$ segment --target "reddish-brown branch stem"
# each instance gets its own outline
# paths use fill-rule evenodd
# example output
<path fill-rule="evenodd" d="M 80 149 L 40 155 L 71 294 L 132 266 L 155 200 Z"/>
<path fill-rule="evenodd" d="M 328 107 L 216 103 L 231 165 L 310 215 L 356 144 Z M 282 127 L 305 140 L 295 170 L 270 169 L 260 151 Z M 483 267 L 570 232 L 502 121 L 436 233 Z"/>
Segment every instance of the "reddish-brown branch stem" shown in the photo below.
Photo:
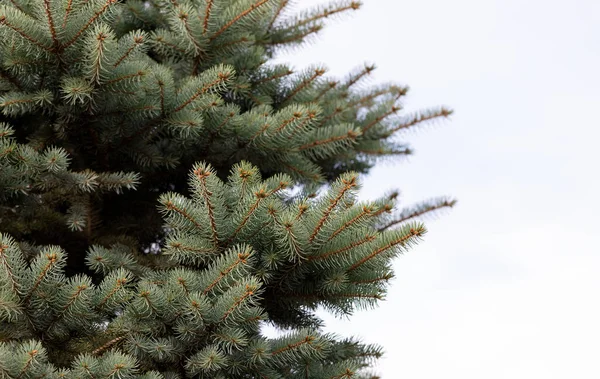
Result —
<path fill-rule="evenodd" d="M 335 14 L 350 10 L 356 10 L 360 8 L 360 3 L 356 2 L 352 2 L 347 6 L 346 6 L 331 10 L 326 9 L 321 13 L 317 14 L 294 25 L 296 27 L 302 26 L 307 24 L 318 20 L 323 18 L 327 18 Z"/>
<path fill-rule="evenodd" d="M 68 0 L 66 9 L 65 10 L 65 14 L 63 19 L 62 28 L 64 29 L 66 25 L 67 21 L 68 18 L 72 9 L 72 6 L 73 0 Z"/>
<path fill-rule="evenodd" d="M 372 121 L 368 124 L 362 128 L 363 132 L 367 131 L 390 115 L 397 113 L 400 109 L 399 107 L 393 106 L 389 111 L 377 117 Z"/>
<path fill-rule="evenodd" d="M 222 320 L 224 320 L 229 317 L 230 314 L 247 298 L 251 296 L 254 292 L 253 290 L 248 287 L 250 286 L 246 286 L 246 292 L 240 298 L 236 300 L 232 306 L 227 310 L 221 319 Z"/>
<path fill-rule="evenodd" d="M 162 38 L 156 38 L 156 42 L 163 44 L 172 48 L 180 53 L 184 54 L 186 53 L 185 49 L 183 49 L 176 45 L 167 41 Z"/>
<path fill-rule="evenodd" d="M 390 274 L 386 274 L 386 275 L 372 279 L 355 281 L 352 281 L 353 284 L 371 284 L 379 282 L 386 281 L 390 280 L 393 276 Z"/>
<path fill-rule="evenodd" d="M 315 100 L 319 100 L 328 92 L 336 87 L 340 83 L 336 81 L 332 81 L 328 83 L 325 89 L 320 92 L 316 97 Z"/>
<path fill-rule="evenodd" d="M 258 208 L 260 204 L 265 197 L 258 197 L 257 195 L 257 199 L 255 202 L 248 211 L 247 213 L 242 220 L 240 224 L 236 229 L 228 240 L 226 244 L 227 245 L 234 239 L 237 234 L 246 224 L 252 215 Z"/>
<path fill-rule="evenodd" d="M 229 76 L 225 74 L 219 73 L 217 79 L 210 83 L 204 86 L 200 89 L 192 96 L 181 105 L 174 110 L 174 112 L 178 112 L 180 111 L 192 102 L 201 95 L 206 93 L 210 88 L 226 80 Z"/>
<path fill-rule="evenodd" d="M 445 201 L 440 204 L 437 204 L 433 206 L 427 207 L 419 211 L 411 213 L 394 221 L 390 222 L 383 227 L 379 229 L 380 232 L 385 230 L 393 226 L 407 221 L 412 219 L 437 210 L 448 207 L 452 207 L 456 203 L 453 201 Z"/>
<path fill-rule="evenodd" d="M 304 150 L 318 146 L 343 140 L 348 139 L 354 140 L 357 136 L 354 132 L 349 132 L 348 134 L 340 136 L 336 136 L 328 138 L 324 140 L 319 140 L 303 145 L 297 149 L 301 151 Z"/>
<path fill-rule="evenodd" d="M 374 66 L 366 66 L 362 71 L 346 83 L 345 82 L 345 87 L 348 88 L 352 86 L 358 82 L 360 80 L 367 75 L 368 75 L 374 70 Z"/>
<path fill-rule="evenodd" d="M 16 379 L 20 379 L 29 369 L 35 360 L 35 357 L 38 355 L 39 351 L 37 350 L 33 350 L 29 352 L 28 353 L 29 356 L 26 363 L 23 367 Z"/>
<path fill-rule="evenodd" d="M 171 242 L 168 246 L 175 249 L 179 249 L 185 251 L 196 253 L 211 253 L 215 251 L 213 248 L 207 249 L 209 248 L 195 248 L 191 246 L 187 246 L 177 242 Z"/>
<path fill-rule="evenodd" d="M 116 280 L 116 284 L 115 286 L 102 300 L 98 305 L 99 308 L 101 308 L 118 290 L 128 281 L 124 278 L 119 278 Z"/>
<path fill-rule="evenodd" d="M 218 244 L 218 238 L 217 229 L 213 206 L 211 203 L 211 198 L 212 192 L 209 191 L 207 187 L 206 179 L 211 173 L 207 171 L 194 170 L 194 173 L 198 179 L 201 186 L 201 194 L 205 202 L 208 212 L 210 222 L 211 226 L 211 231 L 213 243 L 216 247 Z"/>
<path fill-rule="evenodd" d="M 277 19 L 280 15 L 283 10 L 287 5 L 289 2 L 289 0 L 282 0 L 279 5 L 279 6 L 269 24 L 267 28 L 267 30 L 273 29 L 272 28 Z"/>
<path fill-rule="evenodd" d="M 48 19 L 48 23 L 50 31 L 55 48 L 58 48 L 59 44 L 60 44 L 57 35 L 53 17 L 51 12 L 50 5 L 50 1 L 48 0 L 43 0 L 43 4 L 44 10 Z"/>
<path fill-rule="evenodd" d="M 404 245 L 407 241 L 416 236 L 420 236 L 423 230 L 419 230 L 411 228 L 410 233 L 395 240 L 390 242 L 384 246 L 376 250 L 367 256 L 352 265 L 347 271 L 349 272 L 354 270 L 383 252 L 399 244 Z"/>
<path fill-rule="evenodd" d="M 116 68 L 117 67 L 128 57 L 135 48 L 137 44 L 142 43 L 142 39 L 141 37 L 137 38 L 136 36 L 136 39 L 134 41 L 135 44 L 128 49 L 116 62 L 116 63 L 112 66 Z"/>
<path fill-rule="evenodd" d="M 184 27 L 189 38 L 195 47 L 197 52 L 202 51 L 201 47 L 198 43 L 194 37 L 189 25 L 187 18 L 187 14 L 186 17 L 180 17 L 184 25 Z"/>
<path fill-rule="evenodd" d="M 426 115 L 420 115 L 413 117 L 413 119 L 408 122 L 399 125 L 393 128 L 389 133 L 390 135 L 402 129 L 406 129 L 422 122 L 442 117 L 448 117 L 452 112 L 451 110 L 443 109 L 440 111 L 432 114 Z"/>
<path fill-rule="evenodd" d="M 209 20 L 210 17 L 213 4 L 214 1 L 212 0 L 208 0 L 207 3 L 205 12 L 205 16 L 203 22 L 203 34 L 206 34 L 208 28 Z"/>
<path fill-rule="evenodd" d="M 52 253 L 50 254 L 46 254 L 46 257 L 49 261 L 44 268 L 36 280 L 33 286 L 29 291 L 23 302 L 26 306 L 30 301 L 31 297 L 46 276 L 48 272 L 56 262 L 58 259 L 57 253 Z"/>
<path fill-rule="evenodd" d="M 310 77 L 302 81 L 302 83 L 298 86 L 285 98 L 281 101 L 281 103 L 285 103 L 286 102 L 292 98 L 302 90 L 312 83 L 312 82 L 325 73 L 325 70 L 321 69 L 316 69 L 313 75 Z"/>
<path fill-rule="evenodd" d="M 312 242 L 315 238 L 333 210 L 346 193 L 357 185 L 355 176 L 348 180 L 344 181 L 345 186 L 341 190 L 335 198 L 330 203 L 329 207 L 327 208 L 318 222 L 310 237 L 309 238 L 309 242 Z"/>
<path fill-rule="evenodd" d="M 112 346 L 116 344 L 125 338 L 125 336 L 120 336 L 109 341 L 103 345 L 91 352 L 92 355 L 98 355 L 105 351 Z"/>
<path fill-rule="evenodd" d="M 192 217 L 184 210 L 176 206 L 171 202 L 169 200 L 165 206 L 168 210 L 173 210 L 195 225 L 199 230 L 203 229 L 201 225 Z"/>
<path fill-rule="evenodd" d="M 266 44 L 273 45 L 280 45 L 284 44 L 303 40 L 303 39 L 311 34 L 319 32 L 322 28 L 321 26 L 317 25 L 308 29 L 302 33 L 294 35 L 285 39 L 269 42 Z"/>
<path fill-rule="evenodd" d="M 111 5 L 117 2 L 117 0 L 106 0 L 104 6 L 92 16 L 92 18 L 88 20 L 84 26 L 77 32 L 73 38 L 64 44 L 61 48 L 66 49 L 78 40 L 87 29 L 91 26 L 93 22 L 97 19 L 105 12 L 106 12 Z"/>
<path fill-rule="evenodd" d="M 299 116 L 294 115 L 289 119 L 283 121 L 280 126 L 278 126 L 275 130 L 275 132 L 279 132 L 283 129 L 288 125 L 294 121 L 297 120 L 302 117 L 302 114 L 298 115 Z"/>
<path fill-rule="evenodd" d="M 0 17 L 0 25 L 4 25 L 11 29 L 36 46 L 40 47 L 42 49 L 47 51 L 52 52 L 54 51 L 53 47 L 49 47 L 34 39 L 28 35 L 22 30 L 17 27 L 18 26 L 13 25 L 8 22 L 7 21 L 5 16 L 1 16 L 3 17 Z"/>
<path fill-rule="evenodd" d="M 4 251 L 6 249 L 10 246 L 7 245 L 0 245 L 0 263 L 5 267 L 5 271 L 7 274 L 8 278 L 10 281 L 13 292 L 17 292 L 18 288 L 18 284 L 15 276 L 12 271 L 12 269 L 9 265 L 5 256 Z"/>
<path fill-rule="evenodd" d="M 235 268 L 238 264 L 247 262 L 246 261 L 246 260 L 247 259 L 238 257 L 238 259 L 231 265 L 224 270 L 222 270 L 217 278 L 211 283 L 209 285 L 202 293 L 206 294 L 212 290 L 219 282 Z"/>
<path fill-rule="evenodd" d="M 286 346 L 277 350 L 272 352 L 271 355 L 277 355 L 289 350 L 294 349 L 305 344 L 312 344 L 312 342 L 316 339 L 312 336 L 307 336 L 302 340 L 293 344 L 289 344 Z"/>
<path fill-rule="evenodd" d="M 332 256 L 343 253 L 357 247 L 369 242 L 373 241 L 376 237 L 373 235 L 369 235 L 364 238 L 349 245 L 334 251 L 329 252 L 325 254 L 317 256 L 312 256 L 308 258 L 309 261 L 326 259 Z"/>
<path fill-rule="evenodd" d="M 371 213 L 371 209 L 365 206 L 361 212 L 356 216 L 344 224 L 333 233 L 332 234 L 328 239 L 328 241 L 332 240 L 334 238 L 339 234 L 355 223 L 358 220 L 362 217 Z"/>
<path fill-rule="evenodd" d="M 297 173 L 304 177 L 311 178 L 316 181 L 318 181 L 321 179 L 319 175 L 315 174 L 310 174 L 307 172 L 299 168 L 295 167 L 290 164 L 286 163 L 282 163 L 284 166 L 292 171 Z"/>
<path fill-rule="evenodd" d="M 234 24 L 247 15 L 270 0 L 260 0 L 253 4 L 247 9 L 238 15 L 233 19 L 226 24 L 213 35 L 209 39 L 210 43 L 211 42 L 223 33 L 228 29 Z"/>
<path fill-rule="evenodd" d="M 269 81 L 278 79 L 293 74 L 293 71 L 290 70 L 286 71 L 286 72 L 263 78 L 254 82 L 255 85 L 261 84 Z"/>
<path fill-rule="evenodd" d="M 69 299 L 69 300 L 66 305 L 62 307 L 60 312 L 52 322 L 46 329 L 46 330 L 50 330 L 57 322 L 63 318 L 68 308 L 75 302 L 82 292 L 88 288 L 88 286 L 84 285 L 80 286 L 78 286 L 77 290 Z"/>
<path fill-rule="evenodd" d="M 266 123 L 251 137 L 247 144 L 249 145 L 251 143 L 257 138 L 265 132 L 270 126 L 270 124 L 268 123 Z"/>
<path fill-rule="evenodd" d="M 17 100 L 10 100 L 0 104 L 1 105 L 5 107 L 7 106 L 24 103 L 31 103 L 35 101 L 36 100 L 30 99 L 19 99 Z"/>

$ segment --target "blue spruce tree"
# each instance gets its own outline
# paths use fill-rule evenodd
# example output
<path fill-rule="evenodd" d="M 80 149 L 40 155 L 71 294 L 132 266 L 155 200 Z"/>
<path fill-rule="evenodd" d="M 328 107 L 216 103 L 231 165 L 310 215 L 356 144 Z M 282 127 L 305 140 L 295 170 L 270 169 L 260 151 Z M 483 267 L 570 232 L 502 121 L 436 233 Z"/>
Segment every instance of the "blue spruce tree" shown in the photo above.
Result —
<path fill-rule="evenodd" d="M 380 158 L 411 154 L 396 133 L 451 114 L 443 107 L 406 115 L 400 103 L 408 88 L 391 84 L 367 89 L 358 84 L 375 69 L 368 65 L 342 79 L 329 78 L 321 66 L 297 72 L 284 65 L 271 64 L 275 52 L 302 44 L 321 30 L 327 18 L 360 8 L 359 1 L 342 1 L 299 14 L 290 11 L 289 0 L 0 0 L 0 379 L 68 378 L 106 379 L 263 378 L 368 378 L 372 362 L 382 354 L 379 347 L 321 332 L 321 321 L 315 313 L 318 306 L 344 316 L 356 309 L 373 306 L 383 298 L 392 273 L 390 260 L 418 241 L 426 231 L 415 218 L 454 205 L 453 199 L 435 199 L 398 211 L 395 195 L 366 203 L 356 201 L 360 177 Z M 264 322 L 285 330 L 282 338 L 266 338 L 260 331 Z"/>

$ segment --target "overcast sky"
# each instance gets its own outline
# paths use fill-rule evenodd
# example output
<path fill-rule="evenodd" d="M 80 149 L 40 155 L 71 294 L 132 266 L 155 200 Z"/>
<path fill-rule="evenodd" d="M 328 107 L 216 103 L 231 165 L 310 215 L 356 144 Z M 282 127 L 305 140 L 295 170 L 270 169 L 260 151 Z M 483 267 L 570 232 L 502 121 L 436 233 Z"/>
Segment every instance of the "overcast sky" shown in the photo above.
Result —
<path fill-rule="evenodd" d="M 451 213 L 427 222 L 429 233 L 419 247 L 395 261 L 396 276 L 386 301 L 376 310 L 359 312 L 347 321 L 327 317 L 328 330 L 382 344 L 388 353 L 376 369 L 384 378 L 437 379 L 600 378 L 600 240 L 599 236 L 600 156 L 600 0 L 366 0 L 364 8 L 350 17 L 333 22 L 313 44 L 282 58 L 300 69 L 318 61 L 330 68 L 330 73 L 342 76 L 365 60 L 379 65 L 372 82 L 394 81 L 412 87 L 405 105 L 410 109 L 445 104 L 457 110 L 452 120 L 407 136 L 417 153 L 407 162 L 381 164 L 365 179 L 361 198 L 375 198 L 390 189 L 399 188 L 407 203 L 439 195 L 453 195 L 460 201 Z M 321 4 L 325 1 L 302 0 L 302 4 Z"/>

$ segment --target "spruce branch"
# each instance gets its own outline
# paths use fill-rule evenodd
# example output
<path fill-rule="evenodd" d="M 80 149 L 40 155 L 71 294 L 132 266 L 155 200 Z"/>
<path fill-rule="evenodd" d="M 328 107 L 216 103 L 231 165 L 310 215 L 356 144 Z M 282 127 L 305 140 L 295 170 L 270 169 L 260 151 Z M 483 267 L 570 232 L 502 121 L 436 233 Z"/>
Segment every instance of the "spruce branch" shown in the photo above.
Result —
<path fill-rule="evenodd" d="M 255 200 L 245 214 L 227 241 L 225 245 L 229 245 L 233 241 L 237 235 L 247 224 L 249 220 L 254 214 L 265 199 L 281 190 L 286 188 L 286 184 L 282 183 L 277 187 L 269 192 L 264 186 L 257 189 L 254 193 Z"/>
<path fill-rule="evenodd" d="M 244 290 L 243 294 L 235 299 L 234 303 L 227 309 L 219 321 L 224 321 L 228 319 L 239 306 L 246 301 L 249 297 L 253 296 L 258 288 L 258 286 L 253 284 L 246 284 Z"/>
<path fill-rule="evenodd" d="M 126 287 L 132 280 L 132 273 L 122 268 L 118 269 L 113 271 L 106 276 L 98 288 L 96 295 L 95 307 L 100 311 L 109 312 L 111 308 L 125 302 L 130 297 Z"/>
<path fill-rule="evenodd" d="M 292 140 L 298 133 L 305 132 L 308 128 L 315 120 L 318 116 L 318 114 L 316 110 L 309 109 L 307 114 L 301 122 L 295 127 L 293 129 L 288 135 L 287 138 L 288 140 Z"/>
<path fill-rule="evenodd" d="M 77 302 L 81 300 L 91 288 L 91 280 L 86 277 L 75 277 L 75 279 L 71 279 L 69 284 L 73 286 L 75 291 L 69 296 L 66 303 L 60 308 L 58 313 L 46 329 L 46 332 L 50 331 L 53 327 L 61 321 L 70 313 L 71 309 L 75 306 Z"/>
<path fill-rule="evenodd" d="M 72 38 L 62 45 L 61 44 L 61 49 L 64 50 L 68 48 L 76 42 L 82 37 L 89 27 L 93 25 L 96 20 L 97 20 L 107 12 L 108 12 L 110 8 L 113 4 L 117 3 L 118 0 L 104 0 L 104 3 L 102 3 L 100 9 L 94 12 L 92 16 L 86 21 L 74 35 Z"/>
<path fill-rule="evenodd" d="M 201 96 L 224 87 L 227 82 L 233 77 L 233 70 L 229 67 L 225 66 L 215 67 L 214 69 L 203 74 L 200 78 L 200 82 L 205 82 L 196 91 L 192 93 L 190 97 L 183 101 L 179 106 L 174 109 L 174 112 L 179 112 Z M 192 83 L 187 85 L 190 86 L 195 83 Z M 212 78 L 210 82 L 206 81 Z"/>
<path fill-rule="evenodd" d="M 445 198 L 440 198 L 428 200 L 403 210 L 402 212 L 388 221 L 378 229 L 380 232 L 413 219 L 422 217 L 422 216 L 434 213 L 445 208 L 451 208 L 455 206 L 458 200 L 443 197 Z"/>
<path fill-rule="evenodd" d="M 327 241 L 331 240 L 341 233 L 346 230 L 350 227 L 356 225 L 362 218 L 370 216 L 373 212 L 373 207 L 369 205 L 364 205 L 359 213 L 355 216 L 346 222 L 341 226 L 333 232 Z"/>
<path fill-rule="evenodd" d="M 37 361 L 38 357 L 42 351 L 41 351 L 37 349 L 30 349 L 27 353 L 27 357 L 26 361 L 21 370 L 16 378 L 16 379 L 20 379 L 25 374 L 26 374 L 30 367 L 31 366 Z"/>
<path fill-rule="evenodd" d="M 323 29 L 323 25 L 314 25 L 299 33 L 293 34 L 288 37 L 284 38 L 277 38 L 266 43 L 269 45 L 275 45 L 273 46 L 288 44 L 296 42 L 301 42 L 305 40 L 309 35 L 317 33 Z"/>
<path fill-rule="evenodd" d="M 289 0 L 279 0 L 279 2 L 272 18 L 267 28 L 267 30 L 268 30 L 272 29 L 275 23 L 280 16 L 284 9 L 289 3 Z"/>
<path fill-rule="evenodd" d="M 330 145 L 335 146 L 340 142 L 354 142 L 361 134 L 360 130 L 349 130 L 344 134 L 336 135 L 323 139 L 318 139 L 300 146 L 298 148 L 299 151 L 314 149 L 318 147 L 322 147 Z M 320 152 L 316 152 L 316 154 L 323 155 L 329 155 L 327 151 Z M 318 129 L 317 132 L 323 131 L 325 129 Z"/>
<path fill-rule="evenodd" d="M 180 377 L 314 377 L 333 378 L 367 377 L 363 371 L 378 354 L 377 348 L 319 333 L 322 322 L 313 312 L 320 307 L 344 315 L 382 300 L 393 273 L 391 259 L 407 250 L 423 233 L 407 229 L 406 222 L 451 205 L 430 201 L 392 214 L 396 201 L 387 197 L 368 204 L 357 201 L 358 176 L 383 156 L 406 154 L 411 150 L 391 136 L 398 130 L 449 115 L 445 108 L 392 118 L 408 88 L 390 84 L 366 89 L 361 85 L 375 67 L 366 64 L 340 79 L 325 77 L 325 68 L 312 67 L 300 73 L 272 60 L 279 47 L 299 45 L 324 28 L 326 20 L 358 8 L 362 2 L 343 0 L 297 15 L 289 14 L 289 0 L 38 0 L 7 0 L 0 7 L 0 116 L 14 120 L 15 129 L 0 122 L 0 216 L 2 232 L 9 232 L 21 241 L 19 245 L 2 233 L 0 237 L 0 340 L 0 357 L 10 357 L 8 367 L 0 361 L 0 376 L 23 379 L 53 376 L 86 378 L 161 379 Z M 260 320 L 294 331 L 285 337 L 269 339 L 262 334 Z M 35 241 L 60 244 L 64 248 L 36 246 Z"/>
<path fill-rule="evenodd" d="M 326 252 L 320 255 L 314 255 L 309 257 L 308 260 L 312 261 L 317 260 L 322 260 L 327 259 L 346 252 L 368 243 L 375 241 L 377 237 L 375 234 L 368 234 L 359 240 L 355 241 L 350 244 L 336 250 Z"/>
<path fill-rule="evenodd" d="M 315 100 L 319 100 L 329 92 L 334 89 L 340 84 L 339 81 L 333 80 L 334 81 L 330 81 L 323 87 L 325 87 L 315 98 Z"/>
<path fill-rule="evenodd" d="M 28 290 L 23 300 L 25 306 L 29 305 L 30 300 L 42 282 L 47 279 L 51 272 L 57 268 L 60 264 L 64 262 L 64 258 L 60 252 L 55 249 L 49 249 L 47 252 L 42 254 L 36 261 L 36 266 L 40 266 L 41 269 L 38 274 L 32 286 Z M 36 271 L 32 270 L 32 274 Z M 33 269 L 35 266 L 32 266 Z"/>
<path fill-rule="evenodd" d="M 110 348 L 122 341 L 122 340 L 126 338 L 125 336 L 121 336 L 112 339 L 96 349 L 91 352 L 91 354 L 95 356 L 100 355 Z M 89 375 L 93 378 L 95 376 L 91 375 Z"/>
<path fill-rule="evenodd" d="M 361 107 L 369 106 L 371 102 L 381 96 L 388 95 L 392 95 L 393 99 L 397 100 L 408 93 L 409 87 L 385 86 L 380 89 L 373 90 L 363 95 L 358 96 L 356 99 L 349 101 L 346 107 L 348 108 Z"/>
<path fill-rule="evenodd" d="M 312 23 L 321 19 L 330 17 L 339 13 L 342 13 L 351 10 L 357 10 L 361 7 L 362 3 L 359 1 L 352 1 L 347 4 L 334 5 L 330 8 L 326 7 L 314 14 L 293 24 L 294 27 L 300 27 L 310 23 Z"/>
<path fill-rule="evenodd" d="M 56 28 L 54 23 L 54 19 L 52 14 L 50 0 L 43 0 L 43 6 L 45 14 L 48 20 L 48 24 L 50 32 L 54 45 L 54 50 L 58 50 L 60 43 L 58 39 Z"/>
<path fill-rule="evenodd" d="M 203 294 L 207 294 L 213 290 L 220 283 L 232 272 L 239 267 L 243 265 L 247 265 L 252 254 L 252 252 L 247 246 L 246 249 L 239 252 L 236 255 L 234 250 L 233 252 L 235 260 L 230 264 L 219 271 L 218 276 L 211 282 L 202 291 Z M 215 263 L 213 267 L 217 267 L 218 263 Z"/>
<path fill-rule="evenodd" d="M 248 141 L 248 145 L 252 144 L 255 140 L 263 135 L 271 126 L 272 125 L 268 122 L 265 122 L 261 127 L 261 128 L 256 131 L 257 132 L 253 134 Z"/>
<path fill-rule="evenodd" d="M 352 370 L 348 368 L 346 368 L 344 372 L 342 374 L 330 377 L 332 378 L 330 379 L 349 379 L 355 376 L 355 372 Z"/>
<path fill-rule="evenodd" d="M 110 50 L 113 44 L 115 36 L 107 25 L 101 24 L 95 27 L 93 31 L 86 39 L 87 55 L 86 59 L 87 71 L 91 83 L 100 83 L 102 78 L 102 73 L 108 50 Z"/>
<path fill-rule="evenodd" d="M 193 171 L 200 185 L 200 193 L 203 198 L 207 208 L 208 212 L 209 219 L 211 227 L 211 237 L 214 245 L 217 246 L 219 241 L 216 223 L 214 206 L 211 202 L 211 196 L 214 194 L 208 190 L 207 183 L 207 178 L 215 173 L 205 167 L 197 166 Z"/>
<path fill-rule="evenodd" d="M 297 173 L 300 177 L 304 178 L 308 178 L 317 183 L 322 181 L 323 180 L 322 176 L 317 173 L 312 172 L 308 171 L 307 170 L 296 166 L 289 162 L 282 162 L 283 166 L 289 170 L 293 173 Z"/>
<path fill-rule="evenodd" d="M 187 53 L 186 49 L 180 46 L 176 43 L 169 40 L 170 34 L 166 31 L 156 31 L 152 36 L 152 42 L 154 43 L 154 47 L 160 52 L 168 56 L 174 54 L 170 53 L 170 49 L 180 55 L 185 56 Z"/>
<path fill-rule="evenodd" d="M 387 273 L 383 275 L 378 277 L 366 279 L 358 280 L 354 280 L 350 283 L 357 284 L 371 284 L 383 282 L 387 282 L 395 276 L 391 273 Z"/>
<path fill-rule="evenodd" d="M 175 203 L 181 203 L 177 197 L 172 198 L 163 197 L 163 201 L 161 202 L 167 211 L 173 211 L 180 215 L 191 223 L 195 226 L 197 230 L 203 230 L 203 226 L 183 207 L 182 207 Z"/>
<path fill-rule="evenodd" d="M 386 118 L 394 114 L 395 114 L 401 110 L 401 107 L 396 106 L 392 106 L 389 111 L 386 112 L 378 116 L 374 119 L 364 126 L 362 128 L 363 133 L 365 133 L 374 126 L 381 122 L 382 121 Z"/>
<path fill-rule="evenodd" d="M 7 280 L 12 292 L 15 294 L 20 294 L 19 275 L 19 271 L 22 271 L 25 265 L 20 252 L 19 252 L 14 240 L 6 235 L 0 234 L 0 266 L 3 270 L 3 274 L 2 277 Z"/>
<path fill-rule="evenodd" d="M 356 270 L 367 262 L 394 247 L 398 246 L 404 247 L 412 240 L 418 239 L 420 237 L 425 233 L 425 229 L 423 225 L 417 224 L 409 225 L 399 230 L 400 232 L 397 237 L 392 239 L 383 246 L 377 249 L 361 259 L 349 267 L 347 271 L 350 272 Z"/>
<path fill-rule="evenodd" d="M 296 349 L 303 345 L 312 345 L 313 343 L 316 339 L 317 338 L 311 335 L 308 335 L 301 340 L 294 343 L 291 343 L 287 345 L 272 352 L 271 351 L 271 355 L 275 356 L 288 351 L 291 350 Z"/>
<path fill-rule="evenodd" d="M 124 81 L 136 81 L 141 79 L 147 75 L 147 72 L 143 70 L 138 70 L 138 71 L 131 73 L 124 74 L 113 78 L 104 82 L 103 85 L 106 86 L 112 85 L 120 83 Z"/>
<path fill-rule="evenodd" d="M 203 36 L 207 32 L 209 24 L 209 20 L 211 15 L 211 11 L 213 6 L 214 0 L 207 0 L 207 2 L 204 14 L 203 25 L 203 30 L 202 32 Z"/>
<path fill-rule="evenodd" d="M 67 0 L 67 4 L 65 9 L 65 13 L 63 19 L 62 26 L 61 24 L 62 29 L 65 29 L 66 26 L 70 15 L 73 8 L 73 0 Z"/>
<path fill-rule="evenodd" d="M 361 153 L 372 156 L 387 156 L 394 155 L 398 156 L 409 155 L 413 154 L 413 150 L 407 147 L 397 148 L 396 149 L 392 148 L 388 148 L 381 146 L 379 146 L 374 149 L 370 149 L 363 147 L 357 147 L 356 152 Z"/>
<path fill-rule="evenodd" d="M 210 43 L 211 42 L 221 35 L 233 25 L 246 16 L 266 3 L 271 0 L 260 0 L 250 5 L 251 6 L 240 13 L 238 15 L 228 22 L 209 38 Z"/>
<path fill-rule="evenodd" d="M 184 252 L 189 253 L 193 253 L 194 255 L 205 254 L 210 253 L 214 255 L 215 251 L 214 247 L 206 248 L 208 247 L 197 247 L 192 244 L 185 244 L 181 242 L 176 239 L 172 239 L 167 243 L 167 247 L 172 250 Z"/>
<path fill-rule="evenodd" d="M 453 111 L 444 107 L 436 110 L 431 110 L 418 113 L 411 116 L 406 117 L 406 120 L 401 122 L 395 126 L 390 129 L 386 134 L 386 136 L 390 136 L 395 133 L 401 130 L 405 130 L 425 122 L 430 121 L 441 118 L 447 118 L 454 113 Z"/>
<path fill-rule="evenodd" d="M 194 21 L 196 17 L 194 17 L 195 11 L 193 8 L 184 5 L 180 5 L 175 8 L 176 12 L 175 18 L 180 22 L 182 27 L 181 29 L 184 33 L 187 38 L 187 40 L 191 42 L 193 46 L 194 53 L 199 54 L 203 49 L 203 47 L 196 37 L 197 33 L 195 29 L 195 25 L 190 23 L 190 20 Z"/>
<path fill-rule="evenodd" d="M 334 198 L 329 201 L 329 204 L 318 221 L 311 234 L 308 240 L 311 243 L 316 237 L 325 223 L 328 219 L 332 212 L 338 205 L 347 192 L 357 187 L 357 178 L 356 174 L 350 173 L 340 180 L 340 184 L 344 185 L 338 191 L 338 192 Z"/>
<path fill-rule="evenodd" d="M 116 61 L 113 65 L 114 68 L 116 68 L 131 55 L 135 51 L 140 49 L 145 43 L 147 37 L 145 33 L 141 32 L 136 32 L 132 37 L 132 43 L 122 54 Z"/>
<path fill-rule="evenodd" d="M 295 88 L 286 96 L 282 99 L 281 103 L 285 103 L 293 98 L 301 91 L 308 87 L 317 79 L 325 74 L 326 70 L 321 68 L 315 68 L 311 76 L 302 80 L 299 85 L 295 86 Z"/>
<path fill-rule="evenodd" d="M 41 49 L 47 52 L 54 52 L 53 47 L 48 45 L 44 41 L 40 41 L 34 36 L 43 36 L 38 25 L 37 26 L 36 21 L 26 14 L 13 8 L 2 5 L 0 8 L 0 27 L 5 27 L 11 30 L 27 41 Z"/>
<path fill-rule="evenodd" d="M 359 82 L 365 77 L 369 75 L 376 69 L 376 65 L 365 65 L 364 68 L 359 71 L 353 75 L 350 76 L 344 84 L 343 84 L 345 89 L 349 88 L 353 86 Z"/>

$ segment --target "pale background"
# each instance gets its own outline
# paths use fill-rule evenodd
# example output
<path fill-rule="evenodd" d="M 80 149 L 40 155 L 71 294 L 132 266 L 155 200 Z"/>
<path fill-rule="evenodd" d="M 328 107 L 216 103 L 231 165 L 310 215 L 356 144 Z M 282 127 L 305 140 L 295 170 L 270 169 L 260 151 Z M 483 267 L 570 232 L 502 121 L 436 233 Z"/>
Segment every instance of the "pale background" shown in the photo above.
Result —
<path fill-rule="evenodd" d="M 600 165 L 600 1 L 506 0 L 366 0 L 362 10 L 331 24 L 312 45 L 280 57 L 300 69 L 319 61 L 330 68 L 330 73 L 341 77 L 364 61 L 378 64 L 373 83 L 391 81 L 412 86 L 406 104 L 409 109 L 444 104 L 457 110 L 452 120 L 407 136 L 417 153 L 407 162 L 381 164 L 364 181 L 362 199 L 375 198 L 390 189 L 400 188 L 407 203 L 438 195 L 453 195 L 460 201 L 451 213 L 427 222 L 429 233 L 422 244 L 396 261 L 396 276 L 386 301 L 375 310 L 360 312 L 348 320 L 327 319 L 328 331 L 361 336 L 365 341 L 381 343 L 388 352 L 376 369 L 384 378 L 437 379 L 600 378 L 600 240 L 599 235 Z M 302 7 L 325 1 L 301 0 Z"/>

